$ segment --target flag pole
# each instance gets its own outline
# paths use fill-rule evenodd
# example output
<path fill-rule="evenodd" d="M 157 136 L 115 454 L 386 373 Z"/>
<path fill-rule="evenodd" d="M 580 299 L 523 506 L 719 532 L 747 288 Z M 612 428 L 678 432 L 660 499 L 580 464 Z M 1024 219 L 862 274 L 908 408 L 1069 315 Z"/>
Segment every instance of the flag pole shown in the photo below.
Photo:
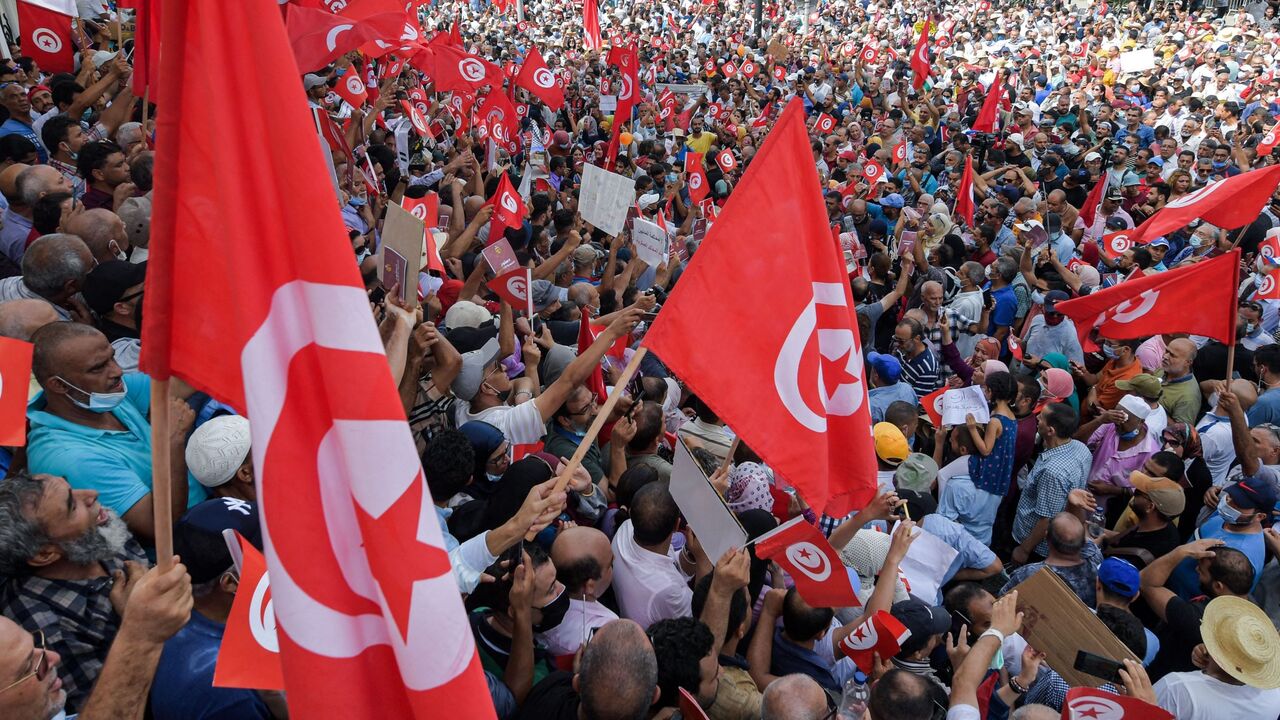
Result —
<path fill-rule="evenodd" d="M 163 572 L 171 566 L 173 554 L 172 525 L 173 521 L 172 510 L 171 466 L 169 436 L 170 432 L 169 389 L 170 380 L 152 379 L 151 389 L 152 494 L 154 519 L 154 537 L 157 565 Z"/>
<path fill-rule="evenodd" d="M 554 492 L 563 492 L 569 479 L 580 465 L 632 377 L 638 369 L 640 363 L 647 353 L 647 348 L 643 346 L 636 350 L 631 359 L 624 368 L 603 406 L 599 410 L 588 430 L 557 480 Z"/>

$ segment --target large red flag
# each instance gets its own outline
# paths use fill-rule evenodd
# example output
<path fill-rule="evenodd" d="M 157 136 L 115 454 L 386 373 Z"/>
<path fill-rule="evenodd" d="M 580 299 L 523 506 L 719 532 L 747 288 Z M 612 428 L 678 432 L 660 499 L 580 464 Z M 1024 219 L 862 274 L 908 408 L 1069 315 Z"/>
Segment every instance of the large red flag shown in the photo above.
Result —
<path fill-rule="evenodd" d="M 756 539 L 756 555 L 762 559 L 773 559 L 793 578 L 797 590 L 808 604 L 815 607 L 852 607 L 861 605 L 839 555 L 817 528 L 810 524 L 801 516 L 797 516 Z"/>
<path fill-rule="evenodd" d="M 1066 695 L 1062 710 L 1062 720 L 1173 720 L 1174 715 L 1160 707 L 1132 697 L 1124 696 L 1098 689 L 1083 687 L 1069 689 Z"/>
<path fill-rule="evenodd" d="M 18 0 L 17 5 L 21 44 L 25 55 L 32 58 L 45 72 L 74 72 L 74 62 L 75 46 L 72 39 L 72 19 L 78 15 L 75 0 Z"/>
<path fill-rule="evenodd" d="M 975 132 L 993 133 L 1002 96 L 1004 92 L 1004 77 L 1003 72 L 997 72 L 987 92 L 982 106 L 973 126 Z"/>
<path fill-rule="evenodd" d="M 845 264 L 831 238 L 800 101 L 790 102 L 725 205 L 646 338 L 645 343 L 763 459 L 798 489 L 808 504 L 839 518 L 870 500 L 876 491 L 876 466 L 860 345 Z M 717 353 L 728 352 L 736 357 L 733 372 L 727 372 Z"/>
<path fill-rule="evenodd" d="M 253 453 L 263 536 L 290 712 L 296 718 L 438 717 L 443 706 L 455 717 L 494 718 L 494 711 L 427 487 L 324 164 L 282 18 L 273 0 L 173 3 L 165 7 L 162 82 L 151 255 L 147 284 L 142 369 L 157 379 L 177 376 L 223 402 L 246 411 L 253 429 Z M 226 128 L 238 128 L 237 143 L 224 143 Z"/>
<path fill-rule="evenodd" d="M 839 649 L 848 657 L 865 673 L 871 674 L 874 664 L 874 655 L 878 653 L 882 661 L 886 662 L 899 653 L 902 644 L 911 637 L 911 633 L 902 622 L 886 611 L 880 609 L 839 643 Z"/>
<path fill-rule="evenodd" d="M 238 588 L 226 624 L 217 659 L 213 681 L 214 687 L 247 688 L 261 690 L 284 690 L 275 617 L 265 559 L 261 552 L 242 536 L 236 533 L 242 558 Z"/>
<path fill-rule="evenodd" d="M 501 89 L 503 82 L 503 76 L 501 68 L 457 47 L 444 44 L 435 44 L 430 47 L 428 52 L 414 57 L 415 62 L 424 54 L 430 59 L 420 67 L 434 82 L 436 91 L 456 90 L 471 92 L 490 85 Z"/>
<path fill-rule="evenodd" d="M 964 167 L 956 196 L 954 211 L 960 218 L 964 219 L 968 227 L 973 228 L 975 208 L 973 192 L 974 186 L 974 174 L 971 155 L 966 155 Z"/>
<path fill-rule="evenodd" d="M 134 71 L 131 83 L 133 93 L 140 98 L 149 95 L 151 102 L 158 102 L 157 93 L 157 77 L 156 73 L 159 63 L 159 56 L 162 0 L 121 0 L 118 4 L 119 8 L 135 10 L 134 52 L 132 57 Z"/>
<path fill-rule="evenodd" d="M 599 9 L 597 0 L 584 0 L 583 11 L 583 23 L 584 45 L 587 50 L 599 51 L 602 47 L 601 32 L 599 24 Z"/>
<path fill-rule="evenodd" d="M 1219 340 L 1229 345 L 1233 344 L 1237 313 L 1236 290 L 1240 249 L 1187 267 L 1135 278 L 1086 296 L 1057 304 L 1056 310 L 1074 320 L 1082 336 L 1096 326 L 1101 336 L 1114 339 L 1130 339 L 1165 333 L 1189 333 Z"/>
<path fill-rule="evenodd" d="M 1109 184 L 1109 174 L 1104 172 L 1101 177 L 1087 195 L 1079 214 L 1081 221 L 1086 229 L 1091 229 L 1095 223 L 1098 210 Z"/>
<path fill-rule="evenodd" d="M 0 446 L 14 447 L 26 445 L 26 408 L 30 383 L 33 349 L 31 343 L 9 338 L 0 337 Z"/>
<path fill-rule="evenodd" d="M 525 59 L 515 80 L 515 84 L 528 90 L 539 98 L 553 111 L 558 111 L 564 104 L 563 90 L 558 85 L 554 74 L 547 66 L 536 46 L 531 48 Z"/>
<path fill-rule="evenodd" d="M 1170 201 L 1135 230 L 1132 240 L 1136 243 L 1143 243 L 1185 226 L 1193 220 L 1201 219 L 1218 227 L 1229 229 L 1239 228 L 1255 220 L 1266 205 L 1280 181 L 1280 165 L 1272 165 L 1227 178 Z"/>
<path fill-rule="evenodd" d="M 918 90 L 922 88 L 931 72 L 931 63 L 928 48 L 928 43 L 932 22 L 926 19 L 922 28 L 921 33 L 911 59 L 911 67 L 913 75 L 912 84 L 914 88 Z"/>
<path fill-rule="evenodd" d="M 288 8 L 287 27 L 290 41 L 299 68 L 305 72 L 323 67 L 342 55 L 376 39 L 388 39 L 397 45 L 405 27 L 405 16 L 403 11 L 377 14 L 355 21 L 348 17 L 332 14 L 328 12 L 294 5 Z"/>

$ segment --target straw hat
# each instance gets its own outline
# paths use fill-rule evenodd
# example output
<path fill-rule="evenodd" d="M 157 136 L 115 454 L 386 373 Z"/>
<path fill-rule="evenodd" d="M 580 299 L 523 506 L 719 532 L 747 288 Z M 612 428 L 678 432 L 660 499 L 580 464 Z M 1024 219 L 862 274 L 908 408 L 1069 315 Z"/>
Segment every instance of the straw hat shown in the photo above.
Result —
<path fill-rule="evenodd" d="M 1238 597 L 1223 596 L 1213 599 L 1205 608 L 1201 629 L 1203 639 L 1209 653 L 1219 667 L 1236 679 L 1252 687 L 1266 690 L 1280 687 L 1280 634 L 1264 612 L 1250 601 Z"/>

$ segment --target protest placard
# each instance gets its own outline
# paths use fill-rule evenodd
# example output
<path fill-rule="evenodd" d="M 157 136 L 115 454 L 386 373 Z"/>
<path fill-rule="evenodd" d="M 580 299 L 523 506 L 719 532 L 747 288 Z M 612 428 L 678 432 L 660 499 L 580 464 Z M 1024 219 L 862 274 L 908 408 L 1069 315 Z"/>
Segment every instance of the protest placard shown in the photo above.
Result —
<path fill-rule="evenodd" d="M 401 300 L 408 309 L 413 310 L 418 306 L 417 287 L 417 275 L 423 264 L 423 251 L 425 232 L 424 222 L 395 203 L 389 203 L 382 231 L 382 243 L 379 249 L 378 276 L 383 285 L 388 291 L 394 286 L 399 286 Z"/>
<path fill-rule="evenodd" d="M 1153 48 L 1147 47 L 1137 49 L 1120 54 L 1118 61 L 1118 73 L 1123 74 L 1140 73 L 1156 67 L 1156 63 Z"/>
<path fill-rule="evenodd" d="M 735 547 L 740 548 L 745 546 L 748 536 L 736 517 L 710 482 L 708 478 L 681 439 L 675 444 L 673 469 L 670 478 L 669 490 L 684 517 L 693 529 L 709 558 L 719 559 L 726 550 Z"/>
<path fill-rule="evenodd" d="M 954 426 L 966 424 L 967 415 L 972 414 L 979 424 L 986 424 L 990 419 L 989 408 L 981 386 L 969 386 L 969 387 L 949 389 L 943 395 L 939 403 L 943 425 Z"/>
<path fill-rule="evenodd" d="M 912 594 L 931 603 L 941 604 L 939 592 L 944 575 L 959 552 L 938 537 L 926 531 L 921 527 L 916 527 L 913 533 L 915 539 L 908 550 L 907 554 L 899 566 L 899 570 Z M 897 526 L 895 522 L 894 532 Z"/>
<path fill-rule="evenodd" d="M 656 224 L 642 218 L 636 217 L 632 223 L 632 239 L 638 258 L 654 268 L 666 261 L 669 253 L 669 239 L 666 231 Z"/>
<path fill-rule="evenodd" d="M 519 262 L 512 247 L 505 237 L 484 248 L 481 253 L 496 275 L 502 275 L 509 272 L 519 266 Z"/>
<path fill-rule="evenodd" d="M 584 220 L 610 236 L 617 236 L 624 228 L 628 210 L 634 204 L 635 186 L 634 180 L 628 177 L 610 172 L 591 164 L 584 164 L 579 204 L 579 212 Z"/>

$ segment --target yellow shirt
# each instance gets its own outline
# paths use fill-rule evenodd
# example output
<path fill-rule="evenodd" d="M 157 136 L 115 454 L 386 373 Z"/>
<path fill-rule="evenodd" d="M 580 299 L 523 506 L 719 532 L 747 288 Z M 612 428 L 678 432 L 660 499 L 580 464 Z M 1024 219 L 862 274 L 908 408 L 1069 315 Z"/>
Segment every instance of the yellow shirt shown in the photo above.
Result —
<path fill-rule="evenodd" d="M 698 136 L 688 136 L 685 143 L 692 151 L 703 154 L 705 161 L 705 155 L 718 137 L 713 133 L 705 131 Z"/>

